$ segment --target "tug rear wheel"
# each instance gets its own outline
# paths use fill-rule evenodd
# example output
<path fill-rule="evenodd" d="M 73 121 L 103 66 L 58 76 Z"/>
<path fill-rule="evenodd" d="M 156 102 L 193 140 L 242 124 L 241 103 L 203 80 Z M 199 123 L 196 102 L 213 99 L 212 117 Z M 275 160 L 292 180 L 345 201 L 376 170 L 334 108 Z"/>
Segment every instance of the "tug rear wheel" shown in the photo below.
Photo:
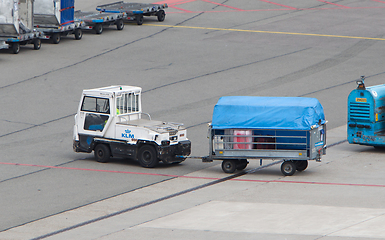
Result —
<path fill-rule="evenodd" d="M 158 160 L 156 152 L 153 146 L 144 145 L 139 149 L 138 156 L 138 160 L 141 166 L 143 167 L 150 168 L 155 167 L 159 162 L 159 158 Z"/>

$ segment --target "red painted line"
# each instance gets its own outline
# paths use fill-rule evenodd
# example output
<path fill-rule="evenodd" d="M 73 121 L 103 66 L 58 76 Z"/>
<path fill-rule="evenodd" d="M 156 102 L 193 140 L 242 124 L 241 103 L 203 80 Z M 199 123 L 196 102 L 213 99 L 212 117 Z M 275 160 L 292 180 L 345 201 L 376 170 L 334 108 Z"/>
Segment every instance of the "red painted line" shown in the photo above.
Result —
<path fill-rule="evenodd" d="M 261 1 L 272 4 L 287 8 L 294 10 L 296 10 L 298 9 L 290 6 L 289 6 L 273 2 L 266 0 L 259 0 Z"/>
<path fill-rule="evenodd" d="M 185 13 L 193 13 L 193 11 L 191 11 L 177 7 L 173 6 L 170 8 L 173 8 L 184 12 Z"/>
<path fill-rule="evenodd" d="M 385 5 L 385 1 L 375 0 L 371 0 L 373 1 L 381 3 L 384 3 Z"/>
<path fill-rule="evenodd" d="M 337 6 L 344 8 L 351 8 L 349 7 L 338 4 L 326 1 L 322 0 L 316 0 L 318 1 L 329 4 Z"/>
<path fill-rule="evenodd" d="M 292 181 L 274 180 L 257 180 L 239 179 L 233 179 L 231 180 L 238 181 L 254 182 L 269 183 L 289 183 L 304 184 L 323 185 L 345 186 L 349 186 L 368 187 L 381 187 L 385 188 L 385 185 L 371 184 L 364 184 L 346 183 L 342 183 L 324 182 L 315 182 L 297 181 Z"/>
<path fill-rule="evenodd" d="M 179 2 L 183 2 L 180 0 L 164 0 L 166 1 L 161 1 L 153 3 L 154 4 L 162 4 L 167 3 L 168 5 L 175 4 Z M 197 0 L 193 0 L 195 1 Z"/>
<path fill-rule="evenodd" d="M 165 177 L 182 178 L 196 179 L 213 180 L 218 180 L 222 178 L 206 177 L 186 176 L 166 174 L 148 173 L 137 172 L 121 171 L 105 170 L 99 169 L 77 168 L 68 167 L 52 166 L 44 165 L 28 164 L 10 163 L 0 162 L 0 164 L 7 165 L 19 166 L 34 167 L 46 168 L 55 169 L 76 170 L 83 171 L 104 172 L 109 173 L 116 173 L 129 174 L 140 175 L 161 176 Z M 267 183 L 283 183 L 304 184 L 321 185 L 344 186 L 367 187 L 380 187 L 385 188 L 385 185 L 371 184 L 366 184 L 344 183 L 320 182 L 295 181 L 273 180 L 267 180 L 245 179 L 230 179 L 230 181 L 248 182 Z"/>
<path fill-rule="evenodd" d="M 172 4 L 167 5 L 170 7 L 171 6 L 179 5 L 192 2 L 195 2 L 197 0 L 186 0 L 188 1 L 183 1 Z"/>
<path fill-rule="evenodd" d="M 245 11 L 242 9 L 238 9 L 240 8 L 233 7 L 226 5 L 214 2 L 207 0 L 202 0 L 202 1 L 214 4 L 220 6 L 226 7 L 232 9 L 240 11 Z"/>

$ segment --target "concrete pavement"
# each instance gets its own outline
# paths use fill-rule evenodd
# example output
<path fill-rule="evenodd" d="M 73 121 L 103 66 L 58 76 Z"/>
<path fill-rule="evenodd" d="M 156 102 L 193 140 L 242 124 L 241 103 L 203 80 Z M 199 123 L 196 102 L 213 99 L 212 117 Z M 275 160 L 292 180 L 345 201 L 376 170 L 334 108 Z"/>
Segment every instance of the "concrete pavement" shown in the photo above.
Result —
<path fill-rule="evenodd" d="M 328 149 L 321 163 L 311 161 L 307 170 L 297 173 L 290 177 L 283 177 L 280 172 L 280 163 L 259 170 L 259 161 L 252 161 L 246 169 L 249 173 L 233 179 L 209 185 L 207 184 L 227 176 L 218 165 L 178 177 L 89 205 L 46 218 L 0 233 L 0 239 L 149 239 L 296 239 L 360 239 L 385 238 L 385 208 L 382 200 L 385 196 L 385 178 L 382 173 L 385 166 L 383 159 L 383 152 L 367 147 L 349 144 L 343 141 L 346 137 L 346 125 L 328 131 L 328 144 L 333 146 Z M 274 163 L 266 160 L 263 165 Z"/>

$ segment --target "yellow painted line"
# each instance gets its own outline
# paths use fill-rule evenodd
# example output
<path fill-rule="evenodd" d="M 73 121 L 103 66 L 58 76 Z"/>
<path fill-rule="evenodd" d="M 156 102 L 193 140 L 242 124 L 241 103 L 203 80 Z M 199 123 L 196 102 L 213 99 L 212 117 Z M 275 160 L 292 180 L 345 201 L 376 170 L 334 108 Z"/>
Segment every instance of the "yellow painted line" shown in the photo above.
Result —
<path fill-rule="evenodd" d="M 305 33 L 285 32 L 269 31 L 249 30 L 236 29 L 224 28 L 217 28 L 203 27 L 183 26 L 164 25 L 154 24 L 142 24 L 144 25 L 151 26 L 166 27 L 175 28 L 196 29 L 204 30 L 225 31 L 241 32 L 260 33 L 280 34 L 289 35 L 309 36 L 324 37 L 340 38 L 355 39 L 359 39 L 372 40 L 385 41 L 385 38 L 379 38 L 363 37 L 349 36 L 337 35 L 317 34 Z"/>

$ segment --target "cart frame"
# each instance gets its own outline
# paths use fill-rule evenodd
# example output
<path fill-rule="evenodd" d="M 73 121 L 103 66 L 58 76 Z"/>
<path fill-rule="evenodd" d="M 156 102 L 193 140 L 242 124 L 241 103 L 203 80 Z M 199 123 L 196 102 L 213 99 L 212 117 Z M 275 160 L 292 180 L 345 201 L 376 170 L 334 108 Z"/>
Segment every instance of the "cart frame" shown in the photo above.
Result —
<path fill-rule="evenodd" d="M 150 4 L 136 3 L 132 3 L 120 1 L 118 2 L 107 4 L 96 6 L 96 10 L 103 12 L 117 13 L 121 12 L 125 12 L 127 15 L 124 20 L 130 20 L 135 21 L 139 25 L 143 25 L 143 16 L 157 16 L 157 20 L 161 22 L 165 20 L 166 13 L 165 13 L 164 9 L 169 7 L 166 3 L 162 4 Z"/>
<path fill-rule="evenodd" d="M 103 28 L 112 25 L 116 25 L 117 30 L 123 30 L 124 26 L 124 24 L 123 19 L 127 17 L 127 14 L 124 12 L 117 13 L 101 12 L 83 12 L 79 10 L 75 12 L 75 19 L 79 21 L 85 22 L 85 26 L 82 27 L 83 30 L 94 30 L 96 34 L 100 34 L 103 32 Z"/>

